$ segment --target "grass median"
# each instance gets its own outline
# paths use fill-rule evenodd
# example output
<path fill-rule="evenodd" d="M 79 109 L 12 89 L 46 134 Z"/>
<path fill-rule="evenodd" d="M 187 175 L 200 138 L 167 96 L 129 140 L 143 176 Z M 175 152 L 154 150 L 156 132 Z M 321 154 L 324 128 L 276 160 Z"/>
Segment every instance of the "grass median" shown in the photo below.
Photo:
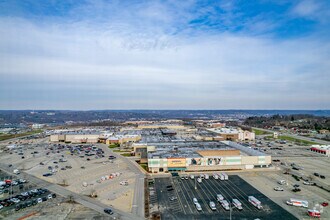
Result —
<path fill-rule="evenodd" d="M 44 130 L 33 130 L 28 132 L 16 134 L 1 134 L 0 137 L 0 141 L 16 138 L 30 135 L 41 133 Z"/>

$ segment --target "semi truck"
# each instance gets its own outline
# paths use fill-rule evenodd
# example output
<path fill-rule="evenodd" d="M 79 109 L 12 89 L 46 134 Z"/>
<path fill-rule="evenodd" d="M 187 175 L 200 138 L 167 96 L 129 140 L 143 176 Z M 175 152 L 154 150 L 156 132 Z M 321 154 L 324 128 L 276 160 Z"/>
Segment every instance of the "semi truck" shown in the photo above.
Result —
<path fill-rule="evenodd" d="M 222 200 L 221 203 L 222 207 L 226 210 L 229 210 L 230 209 L 229 204 L 227 200 Z"/>
<path fill-rule="evenodd" d="M 286 202 L 287 204 L 288 205 L 300 207 L 303 207 L 308 208 L 308 201 L 303 200 L 293 199 L 291 198 L 290 200 Z"/>
<path fill-rule="evenodd" d="M 242 206 L 241 202 L 237 199 L 233 199 L 232 202 L 235 207 L 239 210 L 242 210 L 243 209 Z"/>
<path fill-rule="evenodd" d="M 248 196 L 248 201 L 254 206 L 259 209 L 262 209 L 262 206 L 260 201 L 253 196 Z"/>
<path fill-rule="evenodd" d="M 312 217 L 320 218 L 321 216 L 321 215 L 320 211 L 319 211 L 315 209 L 310 209 L 308 210 L 308 214 L 311 218 Z"/>

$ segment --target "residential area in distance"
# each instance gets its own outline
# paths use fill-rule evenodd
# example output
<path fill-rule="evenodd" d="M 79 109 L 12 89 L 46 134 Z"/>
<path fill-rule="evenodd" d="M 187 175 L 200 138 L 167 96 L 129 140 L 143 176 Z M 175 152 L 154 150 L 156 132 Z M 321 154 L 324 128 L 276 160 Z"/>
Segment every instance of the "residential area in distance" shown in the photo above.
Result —
<path fill-rule="evenodd" d="M 1 124 L 0 162 L 0 214 L 1 218 L 94 219 L 95 215 L 100 218 L 123 219 L 220 219 L 246 219 L 307 219 L 311 217 L 326 219 L 330 213 L 328 205 L 330 192 L 329 163 L 330 145 L 326 138 L 329 133 L 329 116 L 293 115 L 252 115 L 243 111 L 238 114 L 234 112 L 225 114 L 216 113 L 181 118 L 182 113 L 171 112 L 173 118 L 169 118 L 158 112 L 158 119 L 143 118 L 137 119 L 123 116 L 137 113 L 117 113 L 120 119 L 114 120 L 114 124 L 108 126 L 100 124 L 113 120 L 102 118 L 97 121 L 91 120 L 56 123 L 34 123 L 32 118 L 27 122 Z M 306 124 L 312 117 L 314 121 L 322 121 L 322 126 L 307 128 Z M 23 114 L 39 115 L 39 111 L 28 111 Z M 251 124 L 252 121 L 267 125 Z M 286 117 L 290 119 L 288 123 L 284 123 Z"/>

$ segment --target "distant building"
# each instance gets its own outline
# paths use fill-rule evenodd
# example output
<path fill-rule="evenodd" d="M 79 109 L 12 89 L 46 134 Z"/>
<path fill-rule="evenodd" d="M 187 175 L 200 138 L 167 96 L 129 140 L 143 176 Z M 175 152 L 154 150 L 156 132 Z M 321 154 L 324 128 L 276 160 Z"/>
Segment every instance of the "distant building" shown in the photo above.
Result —
<path fill-rule="evenodd" d="M 255 133 L 253 132 L 248 131 L 234 128 L 210 128 L 212 129 L 207 129 L 207 130 L 215 133 L 224 138 L 224 140 L 241 141 L 248 141 L 255 140 Z"/>
<path fill-rule="evenodd" d="M 323 134 L 329 134 L 330 133 L 329 130 L 323 129 L 318 131 L 320 132 L 318 133 Z"/>
<path fill-rule="evenodd" d="M 137 142 L 141 140 L 141 135 L 115 135 L 110 137 L 106 140 L 106 144 L 112 144 L 117 143 L 121 144 L 129 142 Z"/>
<path fill-rule="evenodd" d="M 100 134 L 98 133 L 76 133 L 74 132 L 70 133 L 71 132 L 67 133 L 57 134 L 50 135 L 50 141 L 53 142 L 58 142 L 75 143 L 98 143 L 99 141 Z"/>
<path fill-rule="evenodd" d="M 31 128 L 34 129 L 40 129 L 46 126 L 44 125 L 46 124 L 32 124 Z"/>

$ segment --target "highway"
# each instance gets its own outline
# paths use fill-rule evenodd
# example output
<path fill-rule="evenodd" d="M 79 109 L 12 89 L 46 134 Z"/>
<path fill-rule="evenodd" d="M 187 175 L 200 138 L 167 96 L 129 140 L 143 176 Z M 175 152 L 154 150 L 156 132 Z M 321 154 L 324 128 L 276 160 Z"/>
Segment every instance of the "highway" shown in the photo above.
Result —
<path fill-rule="evenodd" d="M 104 208 L 109 208 L 109 207 L 103 204 L 98 201 L 83 195 L 78 194 L 68 190 L 61 186 L 46 181 L 38 178 L 25 172 L 22 172 L 18 177 L 27 179 L 29 181 L 35 184 L 39 187 L 45 188 L 51 191 L 52 192 L 62 196 L 66 198 L 72 197 L 75 202 L 79 203 L 84 206 L 92 209 L 96 211 L 104 214 Z M 127 220 L 136 219 L 145 219 L 134 214 L 130 213 L 123 212 L 119 210 L 112 207 L 110 208 L 114 211 L 114 215 L 108 217 L 112 217 L 114 219 L 123 219 Z M 8 167 L 8 165 L 1 163 L 0 164 L 0 169 L 13 175 L 14 176 L 16 176 L 12 174 L 12 169 Z"/>
<path fill-rule="evenodd" d="M 315 142 L 315 144 L 319 144 L 330 145 L 330 142 L 328 141 L 318 139 L 314 138 L 307 137 L 303 136 L 295 135 L 287 133 L 281 133 L 281 135 L 287 136 L 298 139 L 312 142 Z M 263 131 L 271 132 L 271 133 L 275 132 L 275 131 L 267 129 L 260 128 L 254 127 L 253 128 Z"/>

